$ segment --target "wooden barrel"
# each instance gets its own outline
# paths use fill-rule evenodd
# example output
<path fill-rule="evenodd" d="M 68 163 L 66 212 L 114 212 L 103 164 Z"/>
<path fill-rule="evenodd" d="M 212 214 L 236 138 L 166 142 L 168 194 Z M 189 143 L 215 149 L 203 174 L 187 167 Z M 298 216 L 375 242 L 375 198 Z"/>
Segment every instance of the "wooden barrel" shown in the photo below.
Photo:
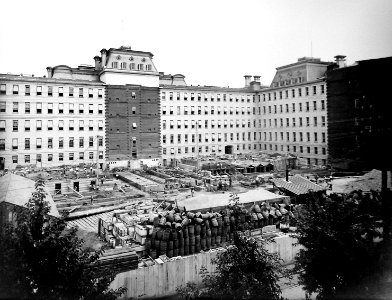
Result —
<path fill-rule="evenodd" d="M 217 237 L 217 227 L 212 227 L 211 230 L 211 236 L 215 237 L 216 235 Z"/>
<path fill-rule="evenodd" d="M 189 234 L 188 227 L 183 227 L 182 233 L 183 231 L 183 236 L 184 238 L 188 238 L 189 236 Z"/>
<path fill-rule="evenodd" d="M 195 226 L 193 225 L 188 225 L 189 236 L 193 236 L 195 233 Z"/>
<path fill-rule="evenodd" d="M 216 246 L 216 238 L 217 237 L 213 236 L 211 238 L 211 248 L 215 248 Z"/>
<path fill-rule="evenodd" d="M 195 247 L 195 253 L 199 253 L 201 251 L 201 247 L 200 243 L 198 244 L 196 244 Z"/>
<path fill-rule="evenodd" d="M 200 245 L 202 250 L 205 251 L 206 249 L 206 238 L 204 237 L 202 237 L 200 241 Z"/>
<path fill-rule="evenodd" d="M 193 235 L 194 236 L 190 236 L 189 239 L 189 245 L 191 246 L 195 246 L 195 236 Z"/>
<path fill-rule="evenodd" d="M 207 237 L 211 237 L 212 234 L 211 229 L 207 229 L 206 234 Z"/>
<path fill-rule="evenodd" d="M 173 256 L 173 250 L 168 250 L 167 253 L 167 257 L 172 258 Z"/>
<path fill-rule="evenodd" d="M 184 255 L 189 255 L 189 245 L 184 245 Z"/>
<path fill-rule="evenodd" d="M 221 237 L 221 243 L 222 245 L 226 243 L 226 235 L 228 234 L 223 234 Z"/>
<path fill-rule="evenodd" d="M 147 251 L 151 249 L 151 239 L 150 238 L 146 238 L 145 243 L 145 248 Z"/>
<path fill-rule="evenodd" d="M 201 236 L 199 235 L 195 235 L 195 245 L 200 244 L 201 238 Z"/>
<path fill-rule="evenodd" d="M 173 248 L 173 257 L 175 257 L 179 255 L 179 251 L 176 247 L 174 250 Z"/>
<path fill-rule="evenodd" d="M 157 257 L 157 251 L 155 249 L 151 249 L 150 254 L 151 258 L 156 259 Z"/>
<path fill-rule="evenodd" d="M 162 240 L 163 234 L 164 231 L 160 229 L 156 232 L 156 239 L 158 240 Z"/>
<path fill-rule="evenodd" d="M 205 220 L 205 224 L 207 230 L 208 229 L 212 226 L 211 225 L 209 220 Z"/>
<path fill-rule="evenodd" d="M 172 229 L 171 232 L 171 239 L 173 240 L 177 240 L 178 239 L 178 235 L 176 230 L 174 229 Z"/>
<path fill-rule="evenodd" d="M 189 248 L 189 254 L 194 254 L 195 252 L 195 245 L 190 245 Z"/>
<path fill-rule="evenodd" d="M 217 227 L 218 226 L 218 222 L 216 218 L 215 217 L 211 219 L 211 224 L 213 227 Z"/>
<path fill-rule="evenodd" d="M 165 241 L 161 241 L 160 244 L 160 248 L 159 248 L 161 253 L 165 253 L 167 250 L 167 242 Z"/>
<path fill-rule="evenodd" d="M 167 250 L 173 250 L 174 247 L 173 242 L 174 241 L 168 241 L 167 246 Z"/>
<path fill-rule="evenodd" d="M 201 226 L 200 234 L 201 236 L 205 236 L 206 234 L 206 226 L 204 225 L 205 226 Z"/>
<path fill-rule="evenodd" d="M 179 246 L 179 240 L 177 239 L 173 241 L 173 249 L 176 249 L 177 248 L 178 250 Z"/>
<path fill-rule="evenodd" d="M 201 231 L 201 225 L 199 224 L 195 224 L 195 235 L 200 235 Z"/>
<path fill-rule="evenodd" d="M 211 247 L 211 236 L 207 236 L 206 239 L 206 249 L 210 249 Z"/>
<path fill-rule="evenodd" d="M 159 250 L 160 248 L 160 240 L 156 239 L 155 242 L 155 249 Z"/>
<path fill-rule="evenodd" d="M 164 241 L 168 241 L 170 237 L 171 231 L 170 229 L 165 229 L 163 235 L 162 240 Z"/>
<path fill-rule="evenodd" d="M 231 224 L 230 223 L 230 217 L 227 215 L 223 217 L 223 221 L 225 225 Z"/>
<path fill-rule="evenodd" d="M 217 235 L 219 236 L 216 236 L 216 244 L 218 247 L 221 246 L 221 236 Z"/>
<path fill-rule="evenodd" d="M 189 246 L 190 243 L 189 238 L 184 238 L 184 246 Z"/>
<path fill-rule="evenodd" d="M 218 226 L 222 226 L 223 222 L 222 221 L 222 217 L 218 217 L 216 218 L 218 225 Z"/>
<path fill-rule="evenodd" d="M 184 238 L 179 238 L 178 241 L 178 248 L 181 248 L 184 244 Z"/>

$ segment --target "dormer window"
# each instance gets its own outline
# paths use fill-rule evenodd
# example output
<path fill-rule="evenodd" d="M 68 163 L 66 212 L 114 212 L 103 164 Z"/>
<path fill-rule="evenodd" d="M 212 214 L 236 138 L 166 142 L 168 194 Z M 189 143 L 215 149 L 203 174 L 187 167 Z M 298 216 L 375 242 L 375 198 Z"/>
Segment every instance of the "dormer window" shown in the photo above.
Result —
<path fill-rule="evenodd" d="M 115 58 L 118 60 L 122 59 L 121 58 L 121 56 L 119 55 Z"/>
<path fill-rule="evenodd" d="M 112 68 L 118 68 L 118 63 L 116 62 L 112 62 Z"/>
<path fill-rule="evenodd" d="M 144 58 L 142 58 L 142 62 L 145 62 L 147 60 Z"/>
<path fill-rule="evenodd" d="M 132 56 L 128 59 L 131 61 L 135 60 L 134 59 Z"/>

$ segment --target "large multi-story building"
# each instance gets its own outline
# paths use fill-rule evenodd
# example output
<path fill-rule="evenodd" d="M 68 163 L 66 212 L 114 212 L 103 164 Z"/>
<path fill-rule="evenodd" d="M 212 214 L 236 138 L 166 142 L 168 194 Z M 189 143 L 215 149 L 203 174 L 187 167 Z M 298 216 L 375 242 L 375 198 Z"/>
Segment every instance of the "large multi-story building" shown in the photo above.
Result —
<path fill-rule="evenodd" d="M 18 165 L 35 164 L 42 167 L 84 163 L 100 163 L 102 167 L 130 166 L 136 168 L 146 165 L 171 164 L 182 158 L 203 155 L 235 154 L 256 152 L 290 154 L 297 156 L 306 165 L 326 165 L 328 156 L 328 126 L 325 76 L 329 63 L 315 58 L 303 57 L 294 63 L 277 68 L 276 74 L 270 86 L 261 86 L 259 76 L 245 76 L 245 85 L 241 88 L 231 88 L 208 86 L 188 86 L 182 74 L 171 75 L 158 72 L 153 62 L 153 56 L 150 52 L 136 51 L 124 46 L 119 48 L 101 49 L 101 56 L 94 56 L 95 66 L 82 65 L 76 68 L 61 65 L 53 68 L 47 68 L 48 76 L 40 77 L 0 74 L 0 166 L 12 169 Z"/>
<path fill-rule="evenodd" d="M 346 66 L 344 56 L 339 56 L 337 64 L 331 65 L 327 73 L 327 91 L 329 125 L 328 129 L 330 160 L 331 165 L 338 170 L 370 170 L 374 168 L 392 170 L 391 152 L 388 145 L 392 137 L 392 123 L 390 115 L 392 111 L 392 104 L 390 100 L 389 77 L 380 75 L 381 70 L 388 70 L 392 65 L 392 57 L 360 61 L 350 66 Z"/>
<path fill-rule="evenodd" d="M 298 62 L 278 68 L 270 87 L 260 86 L 260 76 L 253 76 L 245 76 L 245 87 L 237 89 L 201 86 L 189 86 L 179 80 L 170 82 L 170 75 L 161 87 L 162 158 L 164 164 L 169 164 L 182 157 L 215 154 L 235 154 L 262 151 L 268 153 L 292 154 L 302 159 L 304 164 L 315 165 L 326 165 L 328 156 L 327 145 L 327 115 L 325 73 L 329 64 L 318 59 L 305 57 L 298 59 Z"/>

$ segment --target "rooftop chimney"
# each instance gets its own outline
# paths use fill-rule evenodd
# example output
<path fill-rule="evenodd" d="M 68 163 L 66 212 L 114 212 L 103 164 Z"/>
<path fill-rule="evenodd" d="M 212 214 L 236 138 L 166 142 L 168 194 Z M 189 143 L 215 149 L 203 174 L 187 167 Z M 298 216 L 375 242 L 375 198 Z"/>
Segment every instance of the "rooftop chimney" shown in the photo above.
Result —
<path fill-rule="evenodd" d="M 50 67 L 45 68 L 47 69 L 47 76 L 48 78 L 52 78 L 52 68 Z"/>
<path fill-rule="evenodd" d="M 250 86 L 251 78 L 253 76 L 249 75 L 245 75 L 244 78 L 245 76 L 245 87 L 249 87 Z"/>
<path fill-rule="evenodd" d="M 339 68 L 346 67 L 346 56 L 342 55 L 337 55 L 333 58 L 335 58 L 335 62 L 338 66 Z"/>
<path fill-rule="evenodd" d="M 100 51 L 101 55 L 101 67 L 103 70 L 106 64 L 106 60 L 107 50 L 105 49 L 103 49 Z"/>
<path fill-rule="evenodd" d="M 260 77 L 262 76 L 254 75 L 256 76 L 252 76 L 254 77 L 254 81 L 256 82 L 260 82 Z"/>
<path fill-rule="evenodd" d="M 95 56 L 94 58 L 95 64 L 95 70 L 99 70 L 100 69 L 100 65 L 101 59 L 99 56 Z"/>

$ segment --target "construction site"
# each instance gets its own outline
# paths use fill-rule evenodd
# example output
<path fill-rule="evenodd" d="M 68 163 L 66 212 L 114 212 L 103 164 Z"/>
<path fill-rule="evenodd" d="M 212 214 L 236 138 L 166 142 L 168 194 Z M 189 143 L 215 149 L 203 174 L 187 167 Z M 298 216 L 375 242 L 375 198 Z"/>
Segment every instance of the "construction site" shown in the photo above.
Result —
<path fill-rule="evenodd" d="M 309 172 L 298 167 L 296 158 L 260 155 L 205 157 L 197 159 L 184 159 L 177 162 L 175 167 L 146 167 L 142 169 L 116 168 L 106 170 L 96 169 L 95 165 L 65 166 L 54 169 L 18 169 L 14 174 L 22 176 L 33 181 L 40 177 L 45 178 L 45 186 L 59 214 L 65 217 L 69 227 L 77 226 L 79 235 L 85 240 L 85 246 L 95 250 L 102 247 L 103 254 L 94 267 L 104 272 L 111 270 L 118 274 L 112 287 L 132 284 L 137 285 L 143 281 L 143 290 L 129 288 L 126 297 L 146 298 L 173 294 L 178 285 L 190 279 L 196 281 L 200 280 L 199 268 L 188 266 L 189 260 L 194 264 L 207 265 L 212 272 L 214 267 L 209 261 L 216 252 L 223 251 L 232 244 L 234 231 L 259 239 L 275 240 L 270 250 L 280 256 L 286 264 L 292 263 L 299 248 L 290 236 L 295 230 L 295 221 L 302 198 L 310 191 L 324 193 L 330 188 L 330 176 L 321 176 L 319 170 Z M 180 267 L 188 270 L 171 284 L 166 282 L 173 272 Z M 152 272 L 163 273 L 155 279 L 144 280 Z M 157 293 L 158 285 L 165 288 Z"/>

